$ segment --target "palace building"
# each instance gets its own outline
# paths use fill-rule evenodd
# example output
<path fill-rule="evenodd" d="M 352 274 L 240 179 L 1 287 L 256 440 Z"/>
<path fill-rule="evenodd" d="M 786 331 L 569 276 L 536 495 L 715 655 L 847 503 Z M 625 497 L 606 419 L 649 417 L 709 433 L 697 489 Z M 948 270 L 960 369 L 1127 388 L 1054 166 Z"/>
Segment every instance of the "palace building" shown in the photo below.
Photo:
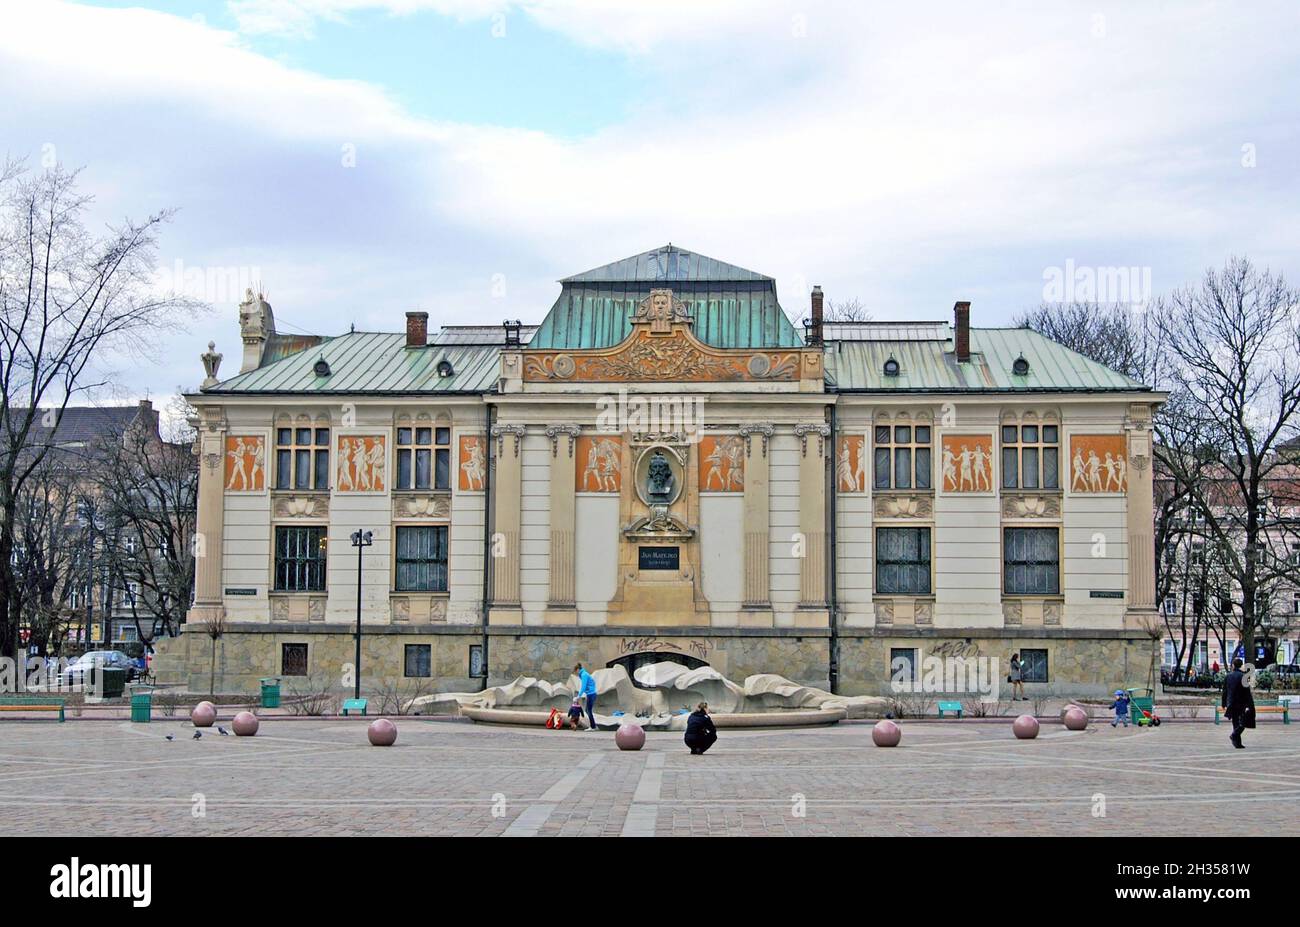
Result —
<path fill-rule="evenodd" d="M 350 671 L 360 610 L 363 686 L 425 686 L 424 691 L 463 691 L 525 675 L 562 681 L 577 660 L 596 668 L 664 660 L 712 666 L 733 680 L 764 671 L 846 694 L 885 693 L 893 666 L 919 667 L 924 656 L 1024 657 L 1027 679 L 1070 692 L 1103 692 L 1148 676 L 1155 620 L 1150 416 L 1164 396 L 1026 329 L 971 327 L 971 304 L 958 301 L 950 321 L 824 322 L 819 287 L 802 333 L 782 310 L 773 278 L 669 245 L 566 278 L 554 304 L 537 325 L 448 326 L 430 334 L 426 312 L 408 312 L 405 331 L 312 337 L 277 334 L 270 305 L 252 293 L 239 309 L 244 353 L 238 374 L 219 380 L 220 354 L 204 355 L 208 378 L 195 394 L 201 474 L 196 595 L 186 632 L 159 647 L 162 677 L 204 688 L 215 652 L 219 691 L 251 690 L 262 676 L 340 680 Z"/>

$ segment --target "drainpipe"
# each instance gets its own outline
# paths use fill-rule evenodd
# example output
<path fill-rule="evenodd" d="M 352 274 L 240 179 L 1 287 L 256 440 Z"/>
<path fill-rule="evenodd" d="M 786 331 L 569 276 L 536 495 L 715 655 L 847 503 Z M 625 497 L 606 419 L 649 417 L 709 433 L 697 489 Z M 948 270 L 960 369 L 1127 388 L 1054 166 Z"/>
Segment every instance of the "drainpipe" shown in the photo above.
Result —
<path fill-rule="evenodd" d="M 829 500 L 827 533 L 828 539 L 828 610 L 830 627 L 828 679 L 831 694 L 838 694 L 839 672 L 838 604 L 837 587 L 837 548 L 836 544 L 837 480 L 836 476 L 837 456 L 837 406 L 832 403 L 830 407 L 829 462 L 827 478 L 829 484 L 827 494 Z"/>
<path fill-rule="evenodd" d="M 488 688 L 489 672 L 489 644 L 488 625 L 490 581 L 489 566 L 491 562 L 492 540 L 492 479 L 493 467 L 491 430 L 493 418 L 493 407 L 489 402 L 485 407 L 485 453 L 486 470 L 484 480 L 484 502 L 483 577 L 481 619 L 482 633 L 482 667 L 483 673 L 480 692 Z"/>

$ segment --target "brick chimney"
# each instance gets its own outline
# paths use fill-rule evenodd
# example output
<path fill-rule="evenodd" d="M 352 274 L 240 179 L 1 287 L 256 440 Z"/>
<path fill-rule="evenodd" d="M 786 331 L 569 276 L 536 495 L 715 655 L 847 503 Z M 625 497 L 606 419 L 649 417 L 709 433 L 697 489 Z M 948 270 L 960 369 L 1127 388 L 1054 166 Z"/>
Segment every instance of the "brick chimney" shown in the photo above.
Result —
<path fill-rule="evenodd" d="M 823 293 L 820 285 L 815 285 L 811 293 L 811 312 L 805 340 L 808 345 L 813 346 L 823 344 Z"/>
<path fill-rule="evenodd" d="M 407 311 L 406 316 L 406 347 L 417 347 L 422 348 L 427 346 L 428 322 L 428 313 L 423 311 Z"/>
<path fill-rule="evenodd" d="M 970 345 L 970 301 L 957 301 L 954 306 L 954 352 L 959 362 L 968 362 L 971 356 Z"/>

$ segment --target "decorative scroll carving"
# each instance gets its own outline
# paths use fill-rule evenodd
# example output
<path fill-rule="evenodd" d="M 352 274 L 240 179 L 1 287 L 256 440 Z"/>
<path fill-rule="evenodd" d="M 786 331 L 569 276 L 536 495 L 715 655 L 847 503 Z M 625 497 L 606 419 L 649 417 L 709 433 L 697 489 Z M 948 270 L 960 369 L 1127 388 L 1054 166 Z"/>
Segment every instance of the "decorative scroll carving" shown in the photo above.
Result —
<path fill-rule="evenodd" d="M 618 382 L 671 381 L 680 382 L 753 381 L 798 381 L 800 371 L 800 351 L 759 352 L 717 349 L 700 342 L 680 323 L 667 333 L 657 335 L 652 328 L 638 327 L 621 343 L 613 348 L 579 353 L 542 351 L 525 353 L 524 377 L 525 381 Z"/>
<path fill-rule="evenodd" d="M 513 448 L 515 457 L 519 456 L 521 440 L 526 433 L 526 426 L 522 424 L 497 424 L 492 426 L 490 434 L 497 439 L 497 446 L 498 456 L 504 455 L 504 437 L 508 434 L 514 436 L 514 443 Z"/>
<path fill-rule="evenodd" d="M 801 423 L 795 425 L 795 434 L 800 438 L 802 455 L 806 457 L 808 434 L 814 434 L 818 435 L 818 456 L 824 456 L 826 439 L 830 434 L 830 426 L 826 423 Z"/>
<path fill-rule="evenodd" d="M 272 619 L 275 621 L 288 621 L 290 616 L 290 610 L 289 601 L 285 598 L 272 598 L 271 605 Z"/>
<path fill-rule="evenodd" d="M 933 502 L 930 496 L 907 494 L 880 494 L 875 497 L 874 506 L 875 516 L 881 518 L 929 518 L 933 511 Z"/>
<path fill-rule="evenodd" d="M 1061 505 L 1060 496 L 1053 495 L 1004 494 L 1002 498 L 1002 517 L 1007 518 L 1041 518 L 1056 519 L 1061 517 Z"/>
<path fill-rule="evenodd" d="M 1004 625 L 1009 626 L 1019 626 L 1022 624 L 1023 612 L 1021 602 L 1012 600 L 1003 602 L 1003 607 Z"/>
<path fill-rule="evenodd" d="M 574 455 L 575 443 L 581 432 L 581 425 L 567 423 L 547 426 L 545 433 L 551 442 L 553 457 L 557 456 L 559 437 L 564 434 L 568 439 L 568 455 L 571 459 Z"/>
<path fill-rule="evenodd" d="M 933 603 L 927 601 L 915 603 L 915 625 L 933 625 L 933 611 L 934 607 Z"/>
<path fill-rule="evenodd" d="M 1061 620 L 1063 607 L 1061 603 L 1057 602 L 1048 602 L 1044 604 L 1043 616 L 1044 614 L 1044 625 L 1061 625 Z"/>
<path fill-rule="evenodd" d="M 751 436 L 758 433 L 762 438 L 762 456 L 766 458 L 770 441 L 775 431 L 774 425 L 767 423 L 750 424 L 743 424 L 738 427 L 738 433 L 745 439 L 745 447 L 747 457 L 751 452 Z"/>
<path fill-rule="evenodd" d="M 446 519 L 450 517 L 451 500 L 449 496 L 444 494 L 440 495 L 400 494 L 394 496 L 394 516 L 400 518 L 423 518 Z"/>
<path fill-rule="evenodd" d="M 314 597 L 309 600 L 308 607 L 308 617 L 309 621 L 324 621 L 327 599 L 320 597 Z"/>
<path fill-rule="evenodd" d="M 430 603 L 430 620 L 436 622 L 445 622 L 447 618 L 448 602 L 446 599 L 433 599 Z"/>
<path fill-rule="evenodd" d="M 274 500 L 274 513 L 277 518 L 324 518 L 328 516 L 329 504 L 328 494 L 320 494 L 286 495 L 277 495 Z"/>
<path fill-rule="evenodd" d="M 403 597 L 391 599 L 391 620 L 395 623 L 404 622 L 408 622 L 410 618 L 410 598 Z"/>
<path fill-rule="evenodd" d="M 651 289 L 649 296 L 639 302 L 631 315 L 630 320 L 633 325 L 648 324 L 651 332 L 657 334 L 668 334 L 674 322 L 693 326 L 693 319 L 680 299 L 675 298 L 671 289 Z"/>
<path fill-rule="evenodd" d="M 878 625 L 892 625 L 894 617 L 893 601 L 880 601 L 874 603 L 875 620 Z"/>

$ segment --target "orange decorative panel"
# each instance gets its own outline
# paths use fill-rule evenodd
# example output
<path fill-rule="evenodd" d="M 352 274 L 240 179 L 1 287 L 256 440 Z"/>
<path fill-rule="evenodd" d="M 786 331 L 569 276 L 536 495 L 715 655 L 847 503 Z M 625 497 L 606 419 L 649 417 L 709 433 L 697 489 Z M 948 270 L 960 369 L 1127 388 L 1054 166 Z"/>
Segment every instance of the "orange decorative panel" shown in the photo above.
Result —
<path fill-rule="evenodd" d="M 483 491 L 485 487 L 485 479 L 488 467 L 486 439 L 482 436 L 461 436 L 459 440 L 458 463 L 458 487 L 461 492 Z"/>
<path fill-rule="evenodd" d="M 993 476 L 993 437 L 988 434 L 964 435 L 952 435 L 945 434 L 942 438 L 941 466 L 943 491 L 952 493 L 963 492 L 992 492 L 995 487 Z"/>
<path fill-rule="evenodd" d="M 743 438 L 737 435 L 703 437 L 699 443 L 699 491 L 741 492 L 744 488 L 745 443 Z"/>
<path fill-rule="evenodd" d="M 1127 492 L 1127 451 L 1126 436 L 1122 434 L 1092 435 L 1074 434 L 1070 438 L 1069 487 L 1072 492 L 1088 493 Z"/>
<path fill-rule="evenodd" d="M 620 492 L 623 443 L 621 437 L 596 435 L 584 435 L 578 437 L 576 444 L 575 479 L 575 490 L 581 492 L 596 492 L 615 493 Z"/>
<path fill-rule="evenodd" d="M 239 491 L 262 492 L 266 486 L 266 462 L 265 437 L 258 435 L 252 436 L 226 436 L 225 474 L 225 487 L 227 491 Z"/>
<path fill-rule="evenodd" d="M 385 436 L 340 435 L 338 439 L 336 451 L 336 470 L 335 491 L 340 492 L 383 492 L 387 489 L 386 468 L 387 463 Z"/>
<path fill-rule="evenodd" d="M 669 334 L 657 334 L 647 327 L 639 326 L 621 343 L 613 348 L 594 351 L 547 351 L 525 352 L 524 377 L 526 381 L 553 382 L 588 382 L 661 381 L 684 382 L 729 381 L 798 381 L 800 374 L 800 350 L 758 351 L 717 350 L 700 341 L 678 324 Z"/>
<path fill-rule="evenodd" d="M 865 446 L 865 436 L 857 435 L 840 436 L 836 460 L 836 471 L 837 491 L 842 493 L 849 492 L 863 492 L 868 489 L 867 482 Z"/>

